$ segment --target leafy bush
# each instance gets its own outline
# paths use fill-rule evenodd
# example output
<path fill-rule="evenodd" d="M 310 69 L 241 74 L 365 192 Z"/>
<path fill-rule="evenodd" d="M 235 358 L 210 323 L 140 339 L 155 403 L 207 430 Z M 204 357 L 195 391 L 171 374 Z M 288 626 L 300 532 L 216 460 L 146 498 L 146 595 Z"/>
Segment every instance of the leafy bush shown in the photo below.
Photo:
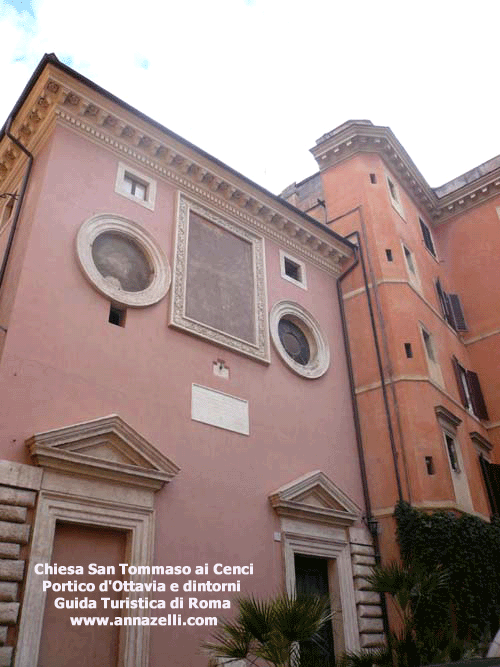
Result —
<path fill-rule="evenodd" d="M 399 503 L 395 511 L 398 538 L 403 562 L 407 565 L 412 564 L 430 572 L 440 569 L 447 572 L 448 578 L 445 597 L 438 597 L 429 604 L 425 615 L 417 620 L 417 633 L 421 636 L 432 635 L 438 627 L 445 629 L 460 640 L 478 641 L 491 639 L 498 628 L 500 616 L 500 523 L 497 518 L 488 523 L 475 516 L 465 514 L 458 516 L 451 512 L 440 511 L 430 514 L 413 508 L 406 503 Z"/>

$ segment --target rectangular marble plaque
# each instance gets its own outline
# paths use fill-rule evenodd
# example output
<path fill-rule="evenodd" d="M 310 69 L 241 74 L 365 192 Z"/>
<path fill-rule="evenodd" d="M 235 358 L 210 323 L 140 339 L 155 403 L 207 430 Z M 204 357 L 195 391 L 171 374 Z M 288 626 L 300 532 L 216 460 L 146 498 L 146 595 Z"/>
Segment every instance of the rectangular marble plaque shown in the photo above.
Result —
<path fill-rule="evenodd" d="M 249 435 L 249 416 L 248 401 L 202 386 L 192 383 L 192 398 L 191 415 L 193 420 L 197 421 L 242 434 Z"/>

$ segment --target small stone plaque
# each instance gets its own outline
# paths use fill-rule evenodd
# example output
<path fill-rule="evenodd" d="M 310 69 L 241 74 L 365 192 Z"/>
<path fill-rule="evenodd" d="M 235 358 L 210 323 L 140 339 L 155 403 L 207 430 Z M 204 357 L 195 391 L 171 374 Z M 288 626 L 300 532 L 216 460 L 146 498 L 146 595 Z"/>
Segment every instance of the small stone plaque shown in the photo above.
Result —
<path fill-rule="evenodd" d="M 191 415 L 193 420 L 197 421 L 242 434 L 249 435 L 249 418 L 248 401 L 202 386 L 193 383 L 192 388 L 192 398 Z"/>

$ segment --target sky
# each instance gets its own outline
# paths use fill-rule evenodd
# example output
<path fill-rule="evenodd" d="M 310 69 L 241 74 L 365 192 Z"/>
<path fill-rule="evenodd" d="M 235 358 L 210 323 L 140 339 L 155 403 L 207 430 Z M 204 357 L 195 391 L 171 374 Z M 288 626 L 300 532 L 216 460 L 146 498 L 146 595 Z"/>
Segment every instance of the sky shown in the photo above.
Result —
<path fill-rule="evenodd" d="M 431 186 L 438 186 L 500 153 L 500 87 L 497 80 L 500 0 L 418 0 L 354 0 L 348 3 L 337 0 L 141 0 L 66 2 L 59 0 L 0 0 L 0 71 L 3 79 L 0 100 L 0 127 L 8 115 L 43 54 L 53 52 L 62 61 L 134 107 L 276 194 L 318 170 L 310 151 L 319 137 L 349 119 L 369 119 L 375 124 L 390 127 Z"/>

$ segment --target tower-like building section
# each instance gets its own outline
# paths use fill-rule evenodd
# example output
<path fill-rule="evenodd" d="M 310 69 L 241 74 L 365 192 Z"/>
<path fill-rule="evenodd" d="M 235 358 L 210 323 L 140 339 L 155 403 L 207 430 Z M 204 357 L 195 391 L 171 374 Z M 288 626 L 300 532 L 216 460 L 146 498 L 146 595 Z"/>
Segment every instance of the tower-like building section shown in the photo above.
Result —
<path fill-rule="evenodd" d="M 498 373 L 500 357 L 500 287 L 497 277 L 500 252 L 500 158 L 495 158 L 437 189 L 432 190 L 389 128 L 375 126 L 369 121 L 350 121 L 318 139 L 312 152 L 319 165 L 319 172 L 298 184 L 291 185 L 282 195 L 291 203 L 312 215 L 358 246 L 358 263 L 340 282 L 353 375 L 353 394 L 359 417 L 359 433 L 364 456 L 372 518 L 377 524 L 383 557 L 396 555 L 395 535 L 392 516 L 396 502 L 401 499 L 426 510 L 442 509 L 472 513 L 486 518 L 499 510 L 496 483 L 496 448 L 500 435 L 500 379 Z"/>

